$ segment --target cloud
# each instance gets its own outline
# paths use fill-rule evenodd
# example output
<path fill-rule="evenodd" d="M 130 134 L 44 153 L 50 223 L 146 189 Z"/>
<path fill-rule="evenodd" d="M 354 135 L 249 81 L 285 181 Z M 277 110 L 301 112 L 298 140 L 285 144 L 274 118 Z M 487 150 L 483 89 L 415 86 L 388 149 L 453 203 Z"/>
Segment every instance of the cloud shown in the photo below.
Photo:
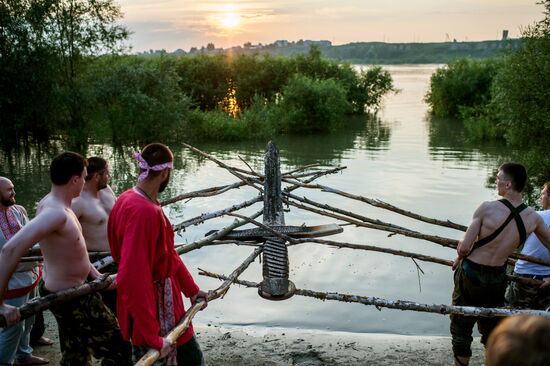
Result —
<path fill-rule="evenodd" d="M 135 32 L 132 39 L 144 44 L 148 42 L 156 48 L 158 43 L 167 44 L 169 39 L 178 47 L 205 44 L 209 42 L 231 46 L 243 41 L 264 42 L 279 39 L 329 39 L 343 43 L 351 41 L 366 41 L 376 39 L 390 39 L 394 41 L 410 41 L 414 33 L 417 40 L 441 39 L 445 33 L 461 34 L 472 39 L 485 39 L 501 29 L 513 29 L 542 18 L 543 7 L 534 3 L 526 5 L 524 0 L 456 0 L 445 2 L 438 0 L 396 0 L 392 1 L 384 0 L 235 0 L 231 1 L 219 0 L 186 1 L 180 0 L 118 0 L 125 15 L 124 22 Z M 233 29 L 227 29 L 222 26 L 223 13 L 233 12 L 239 15 L 241 24 Z"/>

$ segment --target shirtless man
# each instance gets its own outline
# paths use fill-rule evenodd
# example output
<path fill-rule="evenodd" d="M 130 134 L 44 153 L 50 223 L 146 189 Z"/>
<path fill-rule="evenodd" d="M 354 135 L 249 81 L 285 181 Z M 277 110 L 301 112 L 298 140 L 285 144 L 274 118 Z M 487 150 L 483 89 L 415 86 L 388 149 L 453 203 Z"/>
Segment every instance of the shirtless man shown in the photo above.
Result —
<path fill-rule="evenodd" d="M 72 200 L 71 207 L 82 227 L 82 232 L 89 252 L 95 251 L 110 252 L 107 234 L 107 224 L 109 215 L 116 200 L 114 193 L 108 184 L 110 173 L 108 162 L 104 159 L 100 157 L 91 157 L 87 159 L 88 163 L 84 186 L 80 195 Z M 116 290 L 107 289 L 100 292 L 104 302 L 115 315 L 116 313 Z M 102 272 L 116 273 L 116 269 L 112 272 L 107 269 L 114 267 L 111 256 L 103 259 L 102 263 L 107 263 L 106 270 L 102 270 Z"/>
<path fill-rule="evenodd" d="M 83 284 L 88 277 L 97 278 L 100 274 L 90 263 L 80 225 L 70 207 L 72 199 L 79 195 L 83 187 L 86 174 L 86 160 L 81 156 L 72 152 L 64 152 L 55 157 L 50 165 L 51 191 L 39 204 L 36 217 L 25 226 L 5 244 L 0 253 L 0 299 L 4 295 L 8 281 L 22 256 L 31 248 L 34 243 L 39 242 L 44 259 L 44 282 L 40 287 L 41 296 Z M 65 303 L 53 306 L 49 308 L 57 319 L 62 355 L 61 365 L 88 365 L 90 358 L 90 351 L 97 358 L 103 358 L 106 364 L 131 365 L 130 349 L 123 341 L 117 322 L 111 311 L 104 305 L 99 294 L 93 293 Z M 0 303 L 0 313 L 4 315 L 9 326 L 19 321 L 20 315 L 18 308 Z"/>
<path fill-rule="evenodd" d="M 458 256 L 453 264 L 454 276 L 454 289 L 452 297 L 453 305 L 485 307 L 502 307 L 504 303 L 504 295 L 506 288 L 506 263 L 508 256 L 524 243 L 528 235 L 534 232 L 550 251 L 550 231 L 542 218 L 531 208 L 522 203 L 522 193 L 527 180 L 527 172 L 521 164 L 507 163 L 500 167 L 496 178 L 497 192 L 503 199 L 495 201 L 484 202 L 474 211 L 473 219 L 457 248 Z M 455 365 L 468 365 L 471 354 L 472 330 L 476 321 L 481 335 L 481 342 L 485 345 L 490 333 L 498 323 L 499 319 L 495 318 L 462 316 L 452 314 L 451 319 L 451 331 Z"/>
<path fill-rule="evenodd" d="M 71 208 L 80 222 L 88 251 L 110 251 L 107 235 L 107 224 L 109 214 L 116 200 L 115 196 L 112 190 L 108 185 L 110 174 L 109 165 L 105 159 L 98 157 L 91 157 L 87 159 L 88 163 L 84 187 L 80 195 L 72 200 Z"/>

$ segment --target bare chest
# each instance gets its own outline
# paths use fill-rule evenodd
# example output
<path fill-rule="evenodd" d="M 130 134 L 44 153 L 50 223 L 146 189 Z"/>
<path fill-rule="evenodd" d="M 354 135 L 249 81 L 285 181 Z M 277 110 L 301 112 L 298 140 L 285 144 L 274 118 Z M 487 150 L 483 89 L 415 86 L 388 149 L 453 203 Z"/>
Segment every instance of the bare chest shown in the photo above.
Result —
<path fill-rule="evenodd" d="M 88 205 L 81 215 L 79 219 L 82 224 L 95 225 L 100 226 L 106 224 L 109 214 L 109 209 L 99 202 L 92 205 Z"/>

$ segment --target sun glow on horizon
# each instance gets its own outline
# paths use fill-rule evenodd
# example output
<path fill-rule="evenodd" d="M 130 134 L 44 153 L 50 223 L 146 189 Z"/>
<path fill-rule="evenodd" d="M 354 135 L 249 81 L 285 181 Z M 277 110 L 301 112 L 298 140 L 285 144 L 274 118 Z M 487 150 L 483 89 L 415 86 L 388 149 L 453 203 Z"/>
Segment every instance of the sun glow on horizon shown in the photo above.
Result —
<path fill-rule="evenodd" d="M 241 17 L 234 4 L 224 4 L 218 12 L 218 14 L 216 17 L 217 22 L 220 27 L 226 29 L 234 29 L 238 27 L 241 23 Z"/>
<path fill-rule="evenodd" d="M 226 13 L 221 15 L 220 19 L 220 23 L 224 28 L 228 28 L 232 29 L 237 27 L 240 23 L 241 22 L 240 15 L 239 15 L 235 13 Z"/>

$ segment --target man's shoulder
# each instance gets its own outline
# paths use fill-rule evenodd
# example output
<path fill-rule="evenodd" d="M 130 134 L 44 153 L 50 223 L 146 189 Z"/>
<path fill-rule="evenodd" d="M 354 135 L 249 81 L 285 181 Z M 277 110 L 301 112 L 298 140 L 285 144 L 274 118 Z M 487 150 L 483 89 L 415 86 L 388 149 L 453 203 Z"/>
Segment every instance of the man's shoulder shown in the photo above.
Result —
<path fill-rule="evenodd" d="M 106 188 L 104 189 L 103 189 L 98 192 L 99 198 L 100 203 L 105 206 L 107 206 L 112 209 L 112 207 L 116 201 L 116 197 L 114 193 L 111 189 Z"/>
<path fill-rule="evenodd" d="M 150 203 L 147 199 L 142 196 L 134 191 L 133 189 L 129 189 L 120 195 L 116 201 L 113 209 L 117 208 L 117 209 L 140 210 L 141 213 L 148 212 L 154 212 L 158 211 L 159 207 Z"/>
<path fill-rule="evenodd" d="M 13 207 L 15 210 L 19 212 L 25 216 L 28 216 L 28 214 L 25 208 L 21 205 L 15 204 Z"/>
<path fill-rule="evenodd" d="M 483 201 L 479 206 L 477 210 L 483 214 L 488 213 L 492 213 L 496 209 L 503 207 L 502 203 L 499 202 L 499 200 L 495 200 L 491 201 Z"/>
<path fill-rule="evenodd" d="M 544 220 L 547 224 L 550 224 L 550 210 L 543 210 L 541 211 L 537 211 L 537 212 Z"/>

